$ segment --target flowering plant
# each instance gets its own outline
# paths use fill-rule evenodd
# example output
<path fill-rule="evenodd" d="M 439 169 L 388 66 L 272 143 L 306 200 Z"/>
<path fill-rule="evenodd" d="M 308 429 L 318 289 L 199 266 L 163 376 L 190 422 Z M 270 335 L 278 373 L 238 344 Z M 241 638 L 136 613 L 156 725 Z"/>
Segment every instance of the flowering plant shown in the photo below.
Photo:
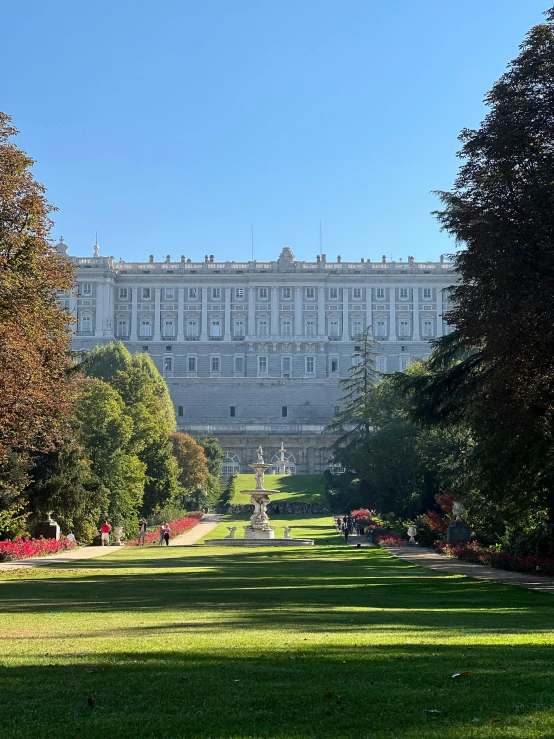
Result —
<path fill-rule="evenodd" d="M 192 513 L 176 521 L 169 522 L 170 538 L 177 536 L 191 529 L 198 524 L 199 521 L 203 514 L 200 512 L 192 512 Z M 157 526 L 156 530 L 147 532 L 144 538 L 145 544 L 159 544 L 159 526 Z M 126 546 L 138 546 L 143 540 L 136 538 L 126 541 Z"/>
<path fill-rule="evenodd" d="M 377 542 L 380 546 L 385 547 L 403 547 L 406 542 L 402 537 L 392 534 L 384 534 L 377 537 Z"/>
<path fill-rule="evenodd" d="M 469 543 L 448 543 L 444 541 L 435 542 L 436 549 L 447 556 L 457 558 L 484 565 L 516 572 L 534 574 L 541 574 L 554 576 L 554 559 L 534 556 L 520 556 L 501 551 L 493 547 L 483 547 L 475 540 Z"/>
<path fill-rule="evenodd" d="M 28 537 L 20 538 L 13 540 L 0 541 L 0 560 L 8 561 L 24 559 L 37 556 L 42 556 L 55 553 L 61 551 L 75 548 L 75 543 L 62 536 L 59 540 L 51 539 L 46 539 L 42 537 L 37 539 Z"/>

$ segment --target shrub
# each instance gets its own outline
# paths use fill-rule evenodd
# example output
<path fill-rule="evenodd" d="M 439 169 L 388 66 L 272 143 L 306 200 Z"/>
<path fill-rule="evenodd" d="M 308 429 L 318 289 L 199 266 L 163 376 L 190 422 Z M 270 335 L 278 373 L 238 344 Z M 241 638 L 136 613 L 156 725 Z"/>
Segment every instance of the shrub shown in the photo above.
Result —
<path fill-rule="evenodd" d="M 65 550 L 73 549 L 76 545 L 63 537 L 58 540 L 53 539 L 35 538 L 26 537 L 10 540 L 0 541 L 0 561 L 7 561 L 18 560 L 50 554 Z"/>
<path fill-rule="evenodd" d="M 377 542 L 380 546 L 385 547 L 404 547 L 407 541 L 400 537 L 393 534 L 384 534 L 377 537 Z"/>
<path fill-rule="evenodd" d="M 189 514 L 182 518 L 176 521 L 169 522 L 170 532 L 170 538 L 175 537 L 191 529 L 197 525 L 203 514 L 204 513 L 195 511 L 193 515 Z M 159 535 L 158 531 L 148 531 L 144 540 L 146 544 L 152 545 L 159 543 Z M 125 541 L 126 546 L 138 546 L 140 542 L 139 538 L 138 538 Z"/>
<path fill-rule="evenodd" d="M 540 574 L 554 576 L 554 559 L 535 556 L 520 556 L 511 554 L 493 547 L 483 547 L 476 540 L 469 543 L 449 543 L 442 541 L 437 541 L 435 545 L 438 551 L 447 556 L 510 571 L 532 574 Z"/>

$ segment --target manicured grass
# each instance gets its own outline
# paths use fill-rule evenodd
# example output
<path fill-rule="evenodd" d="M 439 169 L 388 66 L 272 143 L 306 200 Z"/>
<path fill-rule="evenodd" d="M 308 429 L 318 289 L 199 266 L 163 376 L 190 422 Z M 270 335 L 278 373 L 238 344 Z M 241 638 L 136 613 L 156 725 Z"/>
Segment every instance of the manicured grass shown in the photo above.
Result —
<path fill-rule="evenodd" d="M 56 569 L 42 568 L 0 576 L 0 731 L 3 736 L 18 739 L 33 737 L 86 738 L 126 737 L 244 739 L 251 737 L 283 739 L 438 739 L 523 737 L 527 739 L 554 736 L 553 596 L 489 582 L 441 574 L 396 559 L 383 551 L 331 545 L 288 549 L 166 548 L 124 549 L 112 555 Z M 465 672 L 468 676 L 452 680 L 452 674 Z"/>
<path fill-rule="evenodd" d="M 322 475 L 271 475 L 265 475 L 264 487 L 269 490 L 275 489 L 281 492 L 271 495 L 271 501 L 284 501 L 298 503 L 314 503 L 327 504 L 324 485 L 324 479 Z M 253 474 L 239 474 L 236 478 L 235 488 L 236 492 L 232 504 L 250 504 L 249 496 L 240 493 L 241 490 L 250 489 L 255 489 L 255 479 Z"/>
<path fill-rule="evenodd" d="M 332 523 L 332 518 L 328 515 L 319 517 L 315 516 L 304 518 L 293 515 L 280 514 L 270 517 L 270 524 L 276 527 L 275 536 L 280 538 L 284 536 L 284 527 L 289 525 L 292 529 L 291 536 L 295 538 L 307 538 L 314 539 L 315 543 L 320 545 L 333 544 L 338 545 L 344 542 Z M 224 516 L 221 523 L 211 532 L 204 537 L 202 541 L 214 538 L 223 538 L 229 534 L 228 527 L 236 526 L 235 538 L 244 538 L 244 527 L 249 524 L 248 516 L 236 514 Z"/>

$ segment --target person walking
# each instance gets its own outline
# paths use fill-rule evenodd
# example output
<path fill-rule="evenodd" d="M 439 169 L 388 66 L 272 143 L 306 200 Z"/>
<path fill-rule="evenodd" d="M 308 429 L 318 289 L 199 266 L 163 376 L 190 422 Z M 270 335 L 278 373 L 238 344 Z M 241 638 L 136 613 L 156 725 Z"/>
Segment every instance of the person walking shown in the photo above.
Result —
<path fill-rule="evenodd" d="M 72 531 L 71 531 L 67 534 L 66 538 L 73 546 L 76 542 L 76 538 Z"/>
<path fill-rule="evenodd" d="M 165 542 L 168 547 L 169 545 L 170 532 L 170 528 L 167 523 L 164 525 L 163 532 L 163 537 Z"/>
<path fill-rule="evenodd" d="M 144 547 L 145 543 L 145 539 L 147 531 L 147 526 L 146 522 L 143 518 L 139 525 L 139 546 L 143 545 Z"/>
<path fill-rule="evenodd" d="M 163 546 L 164 538 L 164 533 L 166 524 L 162 523 L 159 528 L 159 546 Z"/>
<path fill-rule="evenodd" d="M 344 531 L 344 535 L 345 543 L 348 544 L 349 531 L 349 527 L 347 526 L 345 526 Z"/>
<path fill-rule="evenodd" d="M 111 526 L 106 520 L 101 526 L 100 530 L 101 532 L 101 546 L 109 546 L 110 542 L 110 538 Z"/>

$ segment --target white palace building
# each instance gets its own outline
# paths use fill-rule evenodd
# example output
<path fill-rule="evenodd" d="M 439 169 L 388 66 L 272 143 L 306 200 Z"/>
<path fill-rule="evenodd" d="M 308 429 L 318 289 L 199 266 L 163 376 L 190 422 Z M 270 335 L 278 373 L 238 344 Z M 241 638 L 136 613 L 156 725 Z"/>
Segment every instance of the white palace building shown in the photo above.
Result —
<path fill-rule="evenodd" d="M 78 287 L 74 294 L 62 296 L 62 301 L 77 320 L 73 344 L 75 350 L 89 350 L 97 345 L 121 339 L 131 352 L 148 352 L 167 381 L 176 411 L 179 430 L 194 435 L 206 434 L 218 437 L 227 455 L 224 472 L 246 471 L 260 443 L 269 455 L 269 461 L 276 461 L 283 440 L 290 472 L 315 473 L 333 467 L 331 448 L 334 437 L 325 430 L 339 404 L 338 378 L 347 376 L 358 336 L 369 324 L 382 349 L 377 361 L 380 372 L 404 370 L 413 358 L 429 356 L 429 340 L 449 330 L 441 317 L 448 308 L 448 289 L 455 280 L 453 265 L 444 261 L 420 263 L 409 257 L 407 261 L 354 262 L 328 261 L 323 254 L 313 262 L 297 261 L 289 248 L 284 248 L 276 261 L 217 262 L 212 255 L 197 263 L 184 256 L 175 262 L 168 255 L 163 262 L 124 262 L 101 256 L 97 245 L 92 257 L 70 257 L 76 268 Z M 57 246 L 59 253 L 68 254 L 63 238 Z"/>

